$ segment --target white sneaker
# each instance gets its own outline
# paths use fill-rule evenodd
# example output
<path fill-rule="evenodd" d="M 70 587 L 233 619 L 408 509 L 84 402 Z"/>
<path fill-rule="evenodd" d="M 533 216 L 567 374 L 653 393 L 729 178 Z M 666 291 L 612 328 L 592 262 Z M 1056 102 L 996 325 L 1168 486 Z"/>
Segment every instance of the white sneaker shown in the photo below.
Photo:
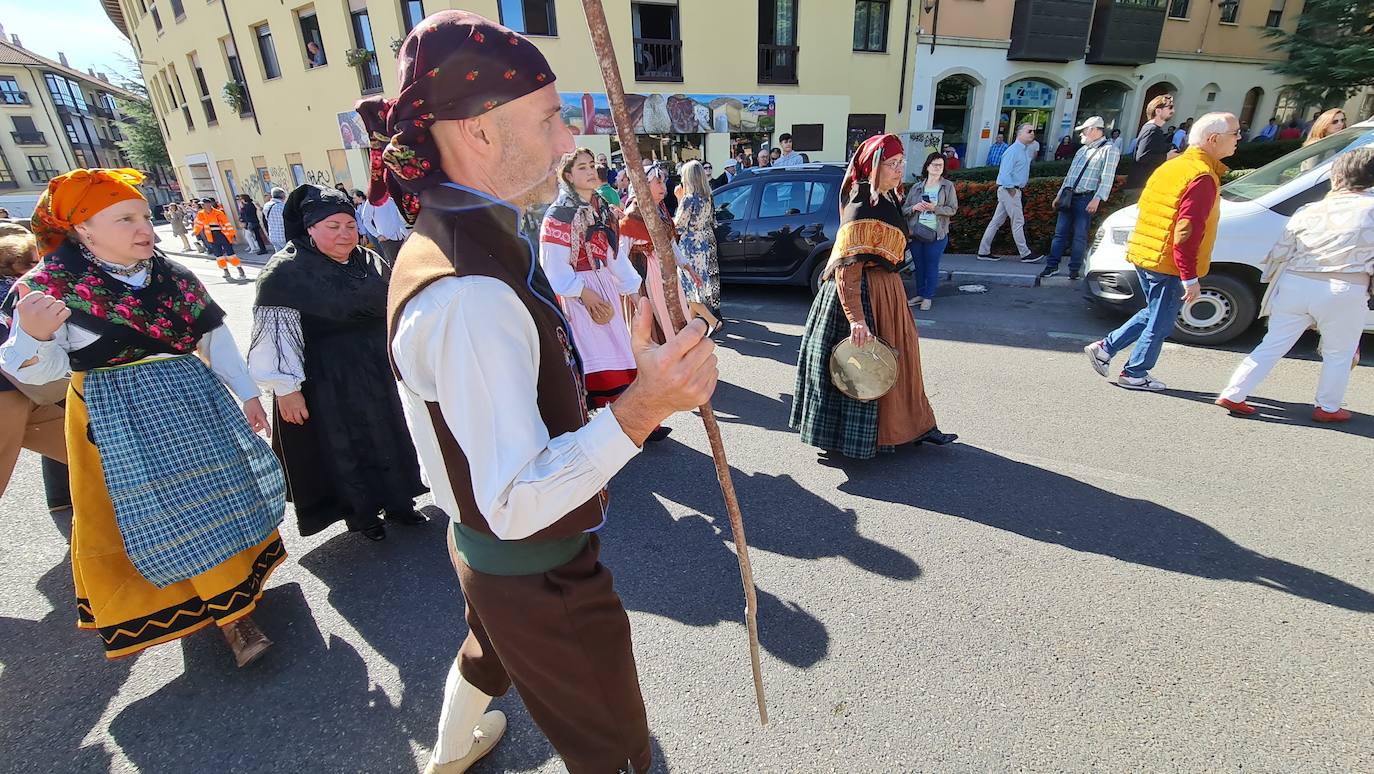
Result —
<path fill-rule="evenodd" d="M 1142 377 L 1132 377 L 1122 373 L 1118 378 L 1117 383 L 1120 387 L 1133 390 L 1150 391 L 1160 391 L 1166 389 L 1166 385 L 1150 376 L 1148 373 Z"/>
<path fill-rule="evenodd" d="M 1101 340 L 1099 340 L 1084 347 L 1083 351 L 1087 354 L 1094 369 L 1100 376 L 1107 378 L 1111 357 L 1106 351 Z"/>
<path fill-rule="evenodd" d="M 504 713 L 498 710 L 492 710 L 483 715 L 474 730 L 473 744 L 469 752 L 460 759 L 440 764 L 431 759 L 425 770 L 425 774 L 462 774 L 493 750 L 505 732 L 507 723 Z"/>
<path fill-rule="evenodd" d="M 918 295 L 919 296 L 914 296 L 908 300 L 908 305 L 911 307 L 916 307 L 920 305 L 924 300 L 924 298 Z"/>
<path fill-rule="evenodd" d="M 932 307 L 932 300 L 928 298 L 924 298 L 920 303 L 919 308 L 922 311 L 929 311 Z"/>

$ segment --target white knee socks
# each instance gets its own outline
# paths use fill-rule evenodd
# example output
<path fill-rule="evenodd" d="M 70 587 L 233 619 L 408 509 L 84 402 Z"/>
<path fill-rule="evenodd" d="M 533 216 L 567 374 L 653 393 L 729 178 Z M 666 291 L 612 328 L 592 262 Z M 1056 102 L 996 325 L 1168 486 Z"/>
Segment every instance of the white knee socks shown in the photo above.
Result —
<path fill-rule="evenodd" d="M 431 756 L 435 763 L 443 764 L 462 758 L 470 751 L 474 739 L 473 732 L 492 698 L 470 684 L 462 677 L 459 666 L 459 658 L 455 658 L 447 678 L 443 705 L 439 722 L 438 737 Z"/>

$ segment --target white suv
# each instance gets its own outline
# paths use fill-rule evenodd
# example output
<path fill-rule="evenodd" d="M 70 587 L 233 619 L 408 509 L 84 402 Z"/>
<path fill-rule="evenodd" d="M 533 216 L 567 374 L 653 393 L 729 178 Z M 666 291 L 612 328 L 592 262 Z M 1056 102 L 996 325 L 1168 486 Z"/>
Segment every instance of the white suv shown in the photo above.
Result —
<path fill-rule="evenodd" d="M 1255 322 L 1263 289 L 1260 279 L 1263 260 L 1282 233 L 1289 218 L 1302 205 L 1321 199 L 1329 190 L 1329 170 L 1335 157 L 1353 148 L 1374 144 L 1374 120 L 1364 121 L 1309 146 L 1298 149 L 1222 187 L 1217 238 L 1208 275 L 1201 280 L 1201 298 L 1184 306 L 1176 322 L 1173 338 L 1190 343 L 1219 344 L 1237 337 Z M 1126 259 L 1126 246 L 1139 212 L 1133 204 L 1106 217 L 1095 236 L 1086 264 L 1087 298 L 1097 303 L 1133 312 L 1144 304 L 1134 267 Z M 1366 319 L 1366 331 L 1374 331 L 1374 310 Z"/>

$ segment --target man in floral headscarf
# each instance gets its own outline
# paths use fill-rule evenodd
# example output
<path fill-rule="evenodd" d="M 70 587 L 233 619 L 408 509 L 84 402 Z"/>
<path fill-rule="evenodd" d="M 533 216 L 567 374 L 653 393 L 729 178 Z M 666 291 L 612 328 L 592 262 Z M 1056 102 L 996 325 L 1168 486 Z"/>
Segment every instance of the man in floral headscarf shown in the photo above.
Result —
<path fill-rule="evenodd" d="M 573 772 L 646 771 L 651 763 L 649 736 L 629 635 L 629 622 L 607 569 L 600 564 L 597 531 L 607 521 L 607 484 L 665 417 L 704 403 L 716 385 L 715 357 L 703 324 L 695 323 L 660 347 L 648 343 L 652 315 L 642 302 L 633 337 L 637 378 L 614 404 L 588 421 L 581 362 L 567 321 L 527 239 L 518 231 L 522 208 L 552 199 L 561 156 L 573 148 L 551 71 L 542 54 L 524 37 L 473 13 L 445 10 L 422 21 L 403 42 L 399 58 L 401 92 L 395 100 L 369 99 L 357 105 L 373 143 L 371 201 L 392 196 L 416 227 L 401 249 L 391 280 L 388 304 L 390 354 L 413 439 L 437 502 L 452 518 L 448 544 L 465 600 L 468 634 L 448 676 L 439 733 L 427 771 L 442 774 L 464 771 L 493 747 L 506 726 L 502 713 L 485 711 L 491 699 L 516 685 L 531 715 Z"/>

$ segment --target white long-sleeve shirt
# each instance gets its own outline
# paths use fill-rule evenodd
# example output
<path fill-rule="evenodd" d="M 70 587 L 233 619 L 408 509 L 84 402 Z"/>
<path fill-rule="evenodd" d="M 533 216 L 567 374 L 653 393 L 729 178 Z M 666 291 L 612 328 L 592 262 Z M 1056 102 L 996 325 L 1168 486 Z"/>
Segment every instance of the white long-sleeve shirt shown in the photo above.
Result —
<path fill-rule="evenodd" d="M 584 289 L 584 278 L 575 270 L 570 262 L 571 247 L 541 240 L 539 245 L 541 265 L 555 293 L 565 298 L 576 299 Z M 628 258 L 628 251 L 610 255 L 605 265 L 614 278 L 617 292 L 621 295 L 629 295 L 639 290 L 642 280 Z M 615 299 L 605 298 L 608 302 Z"/>
<path fill-rule="evenodd" d="M 254 322 L 247 362 L 250 375 L 257 383 L 278 397 L 298 391 L 305 380 L 304 365 L 304 339 L 298 310 L 288 307 L 254 306 Z"/>
<path fill-rule="evenodd" d="M 376 205 L 366 202 L 363 206 L 364 218 L 368 232 L 380 238 L 392 241 L 402 241 L 410 234 L 410 229 L 393 200 L 389 198 L 382 205 Z"/>
<path fill-rule="evenodd" d="M 26 384 L 43 384 L 67 377 L 71 371 L 67 353 L 81 349 L 99 340 L 99 335 L 75 324 L 63 323 L 50 341 L 38 341 L 25 332 L 21 324 L 22 314 L 18 308 L 8 337 L 0 347 L 0 370 Z M 197 349 L 205 358 L 210 369 L 242 401 L 259 396 L 258 387 L 250 375 L 246 364 L 228 327 L 221 325 L 202 336 Z M 146 270 L 128 278 L 114 277 L 134 287 L 142 287 L 148 279 Z M 26 367 L 23 363 L 36 357 L 37 361 Z M 155 355 L 151 357 L 168 357 L 172 355 Z"/>
<path fill-rule="evenodd" d="M 539 341 L 536 326 L 527 309 L 508 286 L 492 277 L 446 277 L 431 283 L 406 303 L 398 321 L 390 349 L 403 380 L 399 387 L 404 410 L 421 464 L 437 504 L 457 521 L 458 510 L 426 402 L 437 402 L 449 430 L 468 460 L 476 503 L 496 537 L 513 541 L 536 534 L 596 495 L 638 451 L 610 410 L 603 411 L 578 430 L 551 438 L 538 410 Z"/>

